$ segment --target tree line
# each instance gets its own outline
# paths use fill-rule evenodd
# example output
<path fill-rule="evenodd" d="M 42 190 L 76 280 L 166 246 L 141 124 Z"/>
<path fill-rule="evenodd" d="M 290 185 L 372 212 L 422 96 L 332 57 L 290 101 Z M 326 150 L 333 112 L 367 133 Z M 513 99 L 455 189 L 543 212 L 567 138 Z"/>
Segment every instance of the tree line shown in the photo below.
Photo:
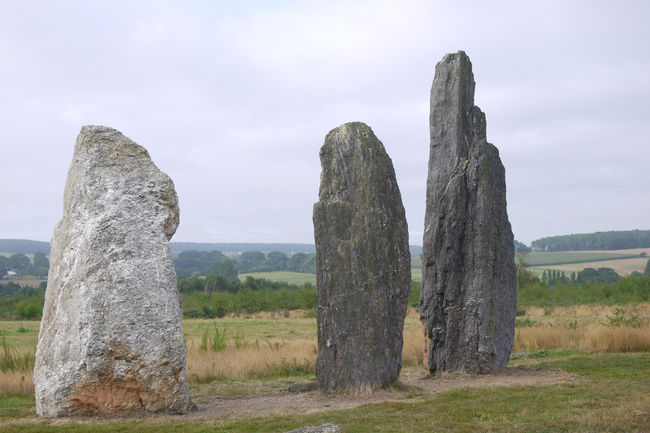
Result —
<path fill-rule="evenodd" d="M 240 254 L 228 256 L 218 251 L 195 251 L 191 250 L 179 253 L 174 259 L 176 271 L 179 277 L 210 275 L 220 274 L 230 278 L 235 278 L 240 273 L 282 271 L 290 271 L 304 273 L 315 273 L 315 253 L 298 253 L 288 256 L 284 253 L 279 251 L 272 251 L 267 254 L 257 251 L 244 252 Z"/>
<path fill-rule="evenodd" d="M 639 248 L 646 248 L 650 247 L 650 230 L 632 230 L 630 231 L 613 231 L 582 234 L 572 234 L 568 235 L 547 237 L 536 240 L 531 243 L 532 249 L 536 251 L 572 251 L 595 250 L 615 250 Z"/>
<path fill-rule="evenodd" d="M 190 250 L 181 252 L 173 259 L 178 277 L 214 275 L 219 274 L 229 278 L 236 278 L 239 273 L 280 271 L 288 271 L 304 273 L 315 273 L 315 253 L 297 253 L 289 256 L 279 251 L 273 251 L 266 254 L 262 252 L 254 251 L 227 256 L 219 251 L 196 251 Z M 24 253 L 18 253 L 7 256 L 0 255 L 0 278 L 10 275 L 18 277 L 25 277 L 46 278 L 49 270 L 49 260 L 43 252 L 35 252 L 32 260 Z"/>
<path fill-rule="evenodd" d="M 49 261 L 45 253 L 36 251 L 34 254 L 33 260 L 23 253 L 18 253 L 8 256 L 0 255 L 0 279 L 8 275 L 14 275 L 20 277 L 26 277 L 30 276 L 38 278 L 46 278 L 49 270 Z"/>

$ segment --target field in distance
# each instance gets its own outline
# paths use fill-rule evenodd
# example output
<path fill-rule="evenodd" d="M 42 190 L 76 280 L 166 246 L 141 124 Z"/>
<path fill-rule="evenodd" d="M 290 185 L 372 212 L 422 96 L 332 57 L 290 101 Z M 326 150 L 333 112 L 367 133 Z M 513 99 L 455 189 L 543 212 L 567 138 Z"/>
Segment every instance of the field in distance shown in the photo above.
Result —
<path fill-rule="evenodd" d="M 315 274 L 284 271 L 275 271 L 271 272 L 264 272 L 242 273 L 238 275 L 241 281 L 245 281 L 248 276 L 258 279 L 265 279 L 272 281 L 286 282 L 290 284 L 301 285 L 308 283 L 310 283 L 315 286 L 316 284 L 316 276 Z"/>
<path fill-rule="evenodd" d="M 650 248 L 642 248 L 640 249 L 602 251 L 576 251 L 554 252 L 532 252 L 527 254 L 524 259 L 529 267 L 533 270 L 541 274 L 545 269 L 556 269 L 568 273 L 581 271 L 586 268 L 596 268 L 606 267 L 614 269 L 618 274 L 624 276 L 636 272 L 643 273 L 650 254 Z"/>
<path fill-rule="evenodd" d="M 245 281 L 246 277 L 249 277 L 262 279 L 266 279 L 270 281 L 285 282 L 292 284 L 300 285 L 310 283 L 315 286 L 316 284 L 316 274 L 302 273 L 283 271 L 275 271 L 271 272 L 263 272 L 245 273 L 239 274 L 240 281 Z M 422 276 L 421 268 L 411 268 L 412 280 L 415 281 L 421 281 L 421 274 Z"/>

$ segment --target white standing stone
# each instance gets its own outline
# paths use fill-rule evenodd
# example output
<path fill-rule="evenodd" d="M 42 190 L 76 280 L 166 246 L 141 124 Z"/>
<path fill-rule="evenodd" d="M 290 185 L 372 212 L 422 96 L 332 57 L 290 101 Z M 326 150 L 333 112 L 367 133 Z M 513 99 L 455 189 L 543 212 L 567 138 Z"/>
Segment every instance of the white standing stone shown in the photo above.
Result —
<path fill-rule="evenodd" d="M 78 136 L 65 188 L 63 217 L 54 231 L 51 246 L 51 264 L 37 349 L 34 376 L 37 414 L 48 417 L 81 414 L 108 414 L 123 411 L 162 411 L 185 414 L 191 404 L 185 370 L 186 356 L 182 326 L 182 309 L 173 262 L 168 243 L 179 223 L 178 201 L 172 180 L 155 166 L 146 150 L 114 129 L 101 126 L 84 126 Z"/>

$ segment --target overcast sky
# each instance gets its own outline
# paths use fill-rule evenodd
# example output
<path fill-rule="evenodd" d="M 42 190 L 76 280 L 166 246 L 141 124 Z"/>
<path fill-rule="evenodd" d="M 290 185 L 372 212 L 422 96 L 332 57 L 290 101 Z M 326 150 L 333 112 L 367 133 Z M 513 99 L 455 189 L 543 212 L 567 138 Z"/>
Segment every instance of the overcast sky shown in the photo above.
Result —
<path fill-rule="evenodd" d="M 157 166 L 173 178 L 180 200 L 181 224 L 173 240 L 205 242 L 313 242 L 312 205 L 317 200 L 320 170 L 318 152 L 328 131 L 348 121 L 362 121 L 371 126 L 393 160 L 409 224 L 411 244 L 422 244 L 429 139 L 428 124 L 429 94 L 435 66 L 445 53 L 463 50 L 471 57 L 476 84 L 476 104 L 486 113 L 488 141 L 498 146 L 506 170 L 508 210 L 516 239 L 527 243 L 542 236 L 607 230 L 650 229 L 648 181 L 650 163 L 650 1 L 352 1 L 16 1 L 0 0 L 0 238 L 21 238 L 48 241 L 62 213 L 63 189 L 76 137 L 83 124 L 101 124 L 115 128 L 148 150 Z"/>

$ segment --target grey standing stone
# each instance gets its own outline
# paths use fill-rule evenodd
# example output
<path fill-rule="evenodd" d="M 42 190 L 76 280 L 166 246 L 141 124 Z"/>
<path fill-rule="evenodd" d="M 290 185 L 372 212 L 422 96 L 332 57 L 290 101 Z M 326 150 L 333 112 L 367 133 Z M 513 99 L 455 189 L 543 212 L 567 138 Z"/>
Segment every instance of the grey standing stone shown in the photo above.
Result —
<path fill-rule="evenodd" d="M 397 378 L 401 369 L 402 335 L 410 287 L 410 257 L 406 218 L 392 163 L 382 144 L 367 125 L 358 122 L 345 124 L 329 132 L 320 151 L 322 170 L 318 202 L 314 206 L 314 216 L 318 297 L 318 352 L 316 371 L 320 388 L 324 391 L 339 389 L 371 389 L 385 386 Z"/>
<path fill-rule="evenodd" d="M 446 55 L 436 66 L 431 93 L 430 130 L 431 137 L 427 187 L 425 227 L 423 245 L 423 284 L 420 303 L 421 320 L 425 329 L 425 364 L 429 372 L 465 370 L 470 373 L 487 373 L 502 370 L 507 364 L 513 344 L 516 303 L 514 251 L 514 241 L 506 209 L 505 171 L 496 147 L 486 141 L 486 117 L 474 103 L 474 81 L 471 62 L 463 51 Z"/>
<path fill-rule="evenodd" d="M 182 327 L 182 310 L 173 263 L 168 244 L 179 223 L 179 212 L 177 196 L 171 179 L 157 169 L 146 150 L 115 130 L 101 126 L 84 126 L 78 136 L 65 188 L 63 217 L 56 227 L 51 244 L 51 264 L 37 349 L 34 377 L 37 414 L 48 417 L 81 414 L 108 414 L 123 411 L 163 411 L 185 413 L 191 405 L 185 369 L 186 356 Z"/>

